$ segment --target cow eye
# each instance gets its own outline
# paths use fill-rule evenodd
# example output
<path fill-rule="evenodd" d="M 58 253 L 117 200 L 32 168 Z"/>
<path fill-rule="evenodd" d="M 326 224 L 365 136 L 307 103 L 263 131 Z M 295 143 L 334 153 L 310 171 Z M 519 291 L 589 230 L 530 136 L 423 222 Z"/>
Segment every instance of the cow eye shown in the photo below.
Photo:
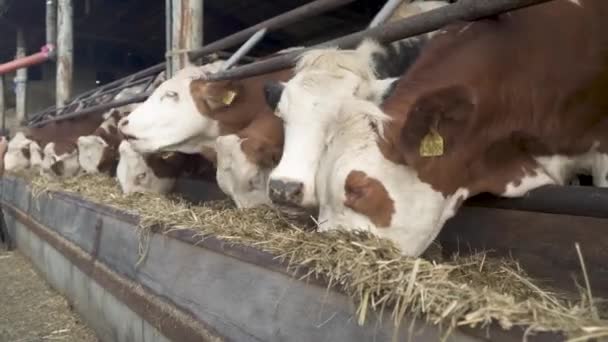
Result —
<path fill-rule="evenodd" d="M 139 174 L 136 177 L 137 181 L 142 181 L 146 176 L 146 172 L 143 172 Z"/>
<path fill-rule="evenodd" d="M 179 96 L 177 92 L 173 91 L 168 91 L 163 95 L 161 96 L 161 100 L 165 98 L 166 97 L 170 98 L 176 101 L 179 99 Z"/>

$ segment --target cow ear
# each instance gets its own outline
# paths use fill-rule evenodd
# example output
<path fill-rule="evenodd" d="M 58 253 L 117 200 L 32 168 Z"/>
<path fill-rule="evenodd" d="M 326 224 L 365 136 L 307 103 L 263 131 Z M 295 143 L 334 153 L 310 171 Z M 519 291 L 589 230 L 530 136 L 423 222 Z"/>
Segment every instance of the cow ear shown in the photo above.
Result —
<path fill-rule="evenodd" d="M 446 149 L 445 138 L 446 133 L 458 132 L 465 126 L 467 118 L 476 109 L 472 92 L 466 86 L 450 86 L 428 92 L 419 97 L 410 108 L 405 124 L 401 132 L 401 142 L 404 149 L 418 149 L 417 153 L 423 157 L 437 157 L 443 155 Z"/>
<path fill-rule="evenodd" d="M 225 81 L 209 82 L 202 80 L 193 80 L 191 84 L 191 90 L 192 96 L 195 102 L 199 102 L 204 101 L 205 105 L 211 110 L 215 110 L 227 107 L 233 104 L 233 103 L 238 97 L 240 91 L 240 87 L 238 83 L 234 81 Z"/>
<path fill-rule="evenodd" d="M 386 78 L 388 79 L 374 80 L 370 81 L 368 84 L 360 86 L 356 91 L 355 97 L 359 98 L 366 99 L 377 104 L 381 104 L 387 98 L 391 95 L 396 85 L 398 78 Z"/>
<path fill-rule="evenodd" d="M 280 82 L 273 81 L 265 82 L 264 89 L 264 94 L 266 102 L 273 111 L 276 110 L 278 104 L 281 98 L 284 88 L 284 84 Z"/>

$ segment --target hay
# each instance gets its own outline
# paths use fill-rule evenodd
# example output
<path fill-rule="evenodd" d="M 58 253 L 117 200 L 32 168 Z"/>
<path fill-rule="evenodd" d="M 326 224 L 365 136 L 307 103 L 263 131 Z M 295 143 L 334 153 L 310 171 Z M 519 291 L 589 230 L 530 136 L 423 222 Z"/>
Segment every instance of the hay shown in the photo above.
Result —
<path fill-rule="evenodd" d="M 365 322 L 371 311 L 381 311 L 390 308 L 394 325 L 398 327 L 406 313 L 444 327 L 446 334 L 459 326 L 483 327 L 494 321 L 506 330 L 516 326 L 526 327 L 528 334 L 545 331 L 562 332 L 575 341 L 584 341 L 594 338 L 608 338 L 608 320 L 597 316 L 597 310 L 588 294 L 590 289 L 581 289 L 581 299 L 576 301 L 540 288 L 512 261 L 487 257 L 484 253 L 468 257 L 461 257 L 439 263 L 426 260 L 402 257 L 392 243 L 364 233 L 342 232 L 312 233 L 288 221 L 275 210 L 268 208 L 238 210 L 225 200 L 201 205 L 194 205 L 174 196 L 166 197 L 140 194 L 128 195 L 122 194 L 115 180 L 102 176 L 85 175 L 61 181 L 52 181 L 29 175 L 31 187 L 35 195 L 48 191 L 62 191 L 76 193 L 88 199 L 139 215 L 141 231 L 157 226 L 166 231 L 177 229 L 194 229 L 200 231 L 201 238 L 209 234 L 232 243 L 251 246 L 270 253 L 288 262 L 292 271 L 307 271 L 303 278 L 319 276 L 329 280 L 331 286 L 340 287 L 358 302 L 357 319 L 360 324 Z"/>

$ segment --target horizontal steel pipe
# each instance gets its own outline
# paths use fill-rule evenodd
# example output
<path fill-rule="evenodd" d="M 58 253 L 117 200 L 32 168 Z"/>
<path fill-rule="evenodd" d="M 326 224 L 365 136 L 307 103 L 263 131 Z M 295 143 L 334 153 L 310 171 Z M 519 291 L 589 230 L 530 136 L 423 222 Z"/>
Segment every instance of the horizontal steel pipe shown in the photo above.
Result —
<path fill-rule="evenodd" d="M 64 120 L 71 119 L 84 115 L 100 111 L 103 111 L 122 106 L 130 104 L 144 101 L 150 96 L 151 92 L 146 92 L 146 93 L 135 96 L 131 98 L 93 106 L 71 113 L 47 119 L 31 124 L 30 127 L 39 127 L 51 122 Z"/>
<path fill-rule="evenodd" d="M 40 64 L 52 58 L 53 45 L 46 45 L 42 47 L 40 52 L 21 58 L 16 59 L 6 63 L 0 64 L 0 75 L 12 72 L 19 69 L 26 68 L 30 66 Z"/>
<path fill-rule="evenodd" d="M 355 0 L 317 0 L 262 22 L 243 30 L 229 36 L 216 41 L 196 50 L 191 51 L 187 54 L 191 60 L 195 60 L 205 55 L 243 43 L 247 40 L 254 34 L 260 30 L 265 28 L 270 31 L 284 27 L 301 20 L 321 14 L 349 3 Z"/>
<path fill-rule="evenodd" d="M 304 52 L 311 49 L 332 46 L 337 46 L 341 48 L 351 48 L 355 46 L 365 38 L 372 38 L 381 42 L 386 43 L 429 32 L 439 29 L 445 25 L 459 21 L 471 21 L 530 6 L 553 0 L 460 0 L 456 3 L 380 26 L 361 31 L 301 50 L 271 58 L 265 60 L 216 73 L 206 78 L 213 81 L 245 78 L 276 71 L 294 66 L 298 56 Z"/>

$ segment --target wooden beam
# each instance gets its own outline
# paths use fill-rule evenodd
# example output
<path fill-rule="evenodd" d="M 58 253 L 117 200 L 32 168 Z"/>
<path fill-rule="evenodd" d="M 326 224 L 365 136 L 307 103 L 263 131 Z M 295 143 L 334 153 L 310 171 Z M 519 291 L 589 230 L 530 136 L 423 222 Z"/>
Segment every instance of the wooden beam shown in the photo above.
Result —
<path fill-rule="evenodd" d="M 58 28 L 57 51 L 56 102 L 56 107 L 61 107 L 70 99 L 72 91 L 73 69 L 73 7 L 72 0 L 58 0 Z"/>
<path fill-rule="evenodd" d="M 46 43 L 56 46 L 57 34 L 57 5 L 56 0 L 46 0 Z"/>
<path fill-rule="evenodd" d="M 16 119 L 19 124 L 25 119 L 27 107 L 27 68 L 22 68 L 17 70 L 15 80 L 16 88 L 15 86 L 16 98 Z M 26 56 L 26 47 L 25 36 L 24 31 L 22 26 L 17 30 L 16 47 L 16 59 L 23 58 Z"/>
<path fill-rule="evenodd" d="M 4 76 L 0 75 L 0 118 L 2 129 L 2 133 L 0 133 L 6 135 L 6 120 L 5 101 L 4 80 Z"/>
<path fill-rule="evenodd" d="M 190 64 L 186 52 L 188 50 L 197 49 L 201 47 L 203 39 L 203 0 L 173 0 L 171 7 L 172 19 L 171 17 L 172 27 L 172 32 L 171 39 L 172 41 L 170 54 L 172 59 L 172 72 L 173 76 L 179 70 Z"/>

